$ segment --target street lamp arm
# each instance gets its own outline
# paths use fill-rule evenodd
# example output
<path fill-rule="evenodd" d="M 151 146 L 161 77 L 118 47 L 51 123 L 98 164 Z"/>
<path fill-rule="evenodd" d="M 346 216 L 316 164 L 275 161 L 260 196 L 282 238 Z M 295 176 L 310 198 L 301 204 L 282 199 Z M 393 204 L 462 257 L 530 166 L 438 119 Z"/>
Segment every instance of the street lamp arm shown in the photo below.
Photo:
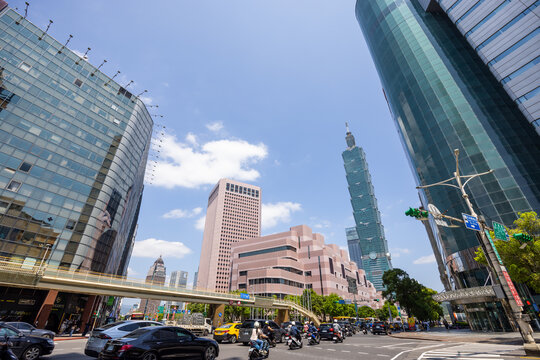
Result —
<path fill-rule="evenodd" d="M 461 176 L 462 178 L 466 178 L 469 177 L 469 179 L 468 179 L 463 183 L 463 187 L 471 180 L 479 176 L 485 175 L 488 174 L 492 173 L 495 171 L 492 169 L 486 172 L 481 173 L 472 175 Z"/>
<path fill-rule="evenodd" d="M 455 177 L 453 177 L 446 180 L 439 182 L 427 185 L 418 186 L 415 188 L 420 189 L 422 189 L 434 186 L 441 185 L 445 185 L 454 187 L 459 189 L 459 187 L 455 185 L 451 184 L 448 184 L 446 183 L 455 179 Z"/>

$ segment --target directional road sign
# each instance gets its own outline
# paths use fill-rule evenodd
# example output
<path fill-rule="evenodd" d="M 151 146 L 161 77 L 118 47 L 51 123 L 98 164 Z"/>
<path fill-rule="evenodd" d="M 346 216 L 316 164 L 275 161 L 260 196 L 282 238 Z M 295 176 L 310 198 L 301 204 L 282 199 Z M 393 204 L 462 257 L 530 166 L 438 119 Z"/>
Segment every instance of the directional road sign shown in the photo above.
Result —
<path fill-rule="evenodd" d="M 509 236 L 504 225 L 501 224 L 494 221 L 492 222 L 493 226 L 495 238 L 502 240 L 507 241 L 509 240 Z"/>
<path fill-rule="evenodd" d="M 477 218 L 471 215 L 466 214 L 462 213 L 462 214 L 464 221 L 465 227 L 471 230 L 480 231 L 481 231 L 480 225 Z"/>
<path fill-rule="evenodd" d="M 247 300 L 251 299 L 250 298 L 249 294 L 243 293 L 240 294 L 241 299 Z"/>

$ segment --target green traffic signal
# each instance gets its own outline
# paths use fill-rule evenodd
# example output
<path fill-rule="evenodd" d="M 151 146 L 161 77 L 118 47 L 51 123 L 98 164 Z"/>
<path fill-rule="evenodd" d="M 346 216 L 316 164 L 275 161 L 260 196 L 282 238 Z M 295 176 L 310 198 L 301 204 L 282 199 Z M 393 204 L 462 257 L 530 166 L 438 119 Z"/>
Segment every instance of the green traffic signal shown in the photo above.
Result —
<path fill-rule="evenodd" d="M 513 237 L 518 240 L 524 242 L 532 241 L 533 240 L 532 236 L 529 235 L 524 233 L 516 233 L 518 234 L 514 234 Z"/>
<path fill-rule="evenodd" d="M 409 208 L 405 213 L 406 216 L 414 217 L 418 219 L 425 218 L 427 218 L 429 213 L 427 212 L 429 211 L 422 210 L 415 208 Z"/>

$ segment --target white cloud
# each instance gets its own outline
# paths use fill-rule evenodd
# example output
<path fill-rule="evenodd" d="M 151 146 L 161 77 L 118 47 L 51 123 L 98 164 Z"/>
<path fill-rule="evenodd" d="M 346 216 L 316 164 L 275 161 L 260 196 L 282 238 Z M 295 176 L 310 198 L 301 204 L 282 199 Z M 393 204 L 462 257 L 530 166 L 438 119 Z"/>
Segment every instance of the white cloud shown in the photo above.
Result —
<path fill-rule="evenodd" d="M 207 142 L 199 148 L 192 145 L 179 142 L 174 136 L 165 135 L 161 144 L 161 160 L 157 163 L 153 185 L 171 189 L 175 187 L 197 188 L 204 185 L 212 185 L 222 178 L 231 178 L 242 181 L 254 181 L 261 175 L 258 171 L 252 168 L 254 164 L 266 157 L 268 153 L 266 145 L 262 143 L 256 144 L 251 144 L 243 140 L 220 140 Z"/>
<path fill-rule="evenodd" d="M 197 220 L 195 224 L 195 228 L 202 231 L 204 230 L 205 222 L 205 215 Z"/>
<path fill-rule="evenodd" d="M 148 96 L 140 96 L 139 99 L 146 105 L 152 105 L 153 103 L 153 98 L 152 98 Z"/>
<path fill-rule="evenodd" d="M 297 203 L 289 202 L 280 202 L 274 203 L 263 204 L 261 210 L 262 214 L 261 225 L 263 229 L 271 228 L 275 226 L 279 223 L 288 222 L 291 220 L 291 215 L 293 212 L 301 210 L 301 204 Z"/>
<path fill-rule="evenodd" d="M 192 253 L 191 249 L 181 242 L 175 241 L 167 241 L 153 238 L 149 238 L 141 241 L 136 241 L 134 247 L 132 256 L 136 257 L 155 258 L 160 254 L 163 254 L 167 257 L 178 258 L 182 258 L 186 255 Z"/>
<path fill-rule="evenodd" d="M 406 248 L 392 248 L 391 247 L 390 252 L 393 258 L 398 258 L 402 256 L 400 255 L 406 254 L 410 254 L 411 252 L 411 250 Z"/>
<path fill-rule="evenodd" d="M 168 82 L 163 82 L 162 85 L 168 88 L 170 86 Z"/>
<path fill-rule="evenodd" d="M 223 124 L 221 121 L 215 121 L 217 122 L 210 123 L 205 125 L 207 129 L 213 132 L 217 132 L 223 129 L 224 125 Z"/>
<path fill-rule="evenodd" d="M 324 220 L 320 222 L 315 224 L 313 227 L 318 229 L 325 228 L 326 228 L 330 227 L 331 223 L 328 221 L 326 220 Z"/>
<path fill-rule="evenodd" d="M 190 132 L 186 135 L 186 137 L 185 138 L 187 142 L 193 145 L 198 145 L 197 136 L 194 134 Z"/>
<path fill-rule="evenodd" d="M 435 257 L 432 253 L 431 255 L 423 256 L 413 261 L 413 264 L 426 264 L 435 263 L 436 261 Z"/>
<path fill-rule="evenodd" d="M 198 207 L 191 210 L 175 209 L 172 210 L 164 214 L 164 215 L 161 217 L 170 219 L 171 218 L 175 219 L 182 218 L 190 218 L 194 217 L 202 212 L 202 207 Z"/>

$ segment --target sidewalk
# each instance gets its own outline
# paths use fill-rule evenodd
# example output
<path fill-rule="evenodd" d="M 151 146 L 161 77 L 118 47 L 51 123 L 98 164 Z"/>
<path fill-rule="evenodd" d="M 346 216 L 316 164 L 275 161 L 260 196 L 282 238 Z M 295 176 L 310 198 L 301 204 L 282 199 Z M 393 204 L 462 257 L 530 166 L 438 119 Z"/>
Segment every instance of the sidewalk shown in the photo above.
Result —
<path fill-rule="evenodd" d="M 89 335 L 89 332 L 86 336 L 82 336 L 82 333 L 75 334 L 75 332 L 70 338 L 69 334 L 59 335 L 55 336 L 54 341 L 60 341 L 73 340 L 88 339 Z"/>
<path fill-rule="evenodd" d="M 438 341 L 449 341 L 458 342 L 479 343 L 498 344 L 511 345 L 522 345 L 523 343 L 521 336 L 519 332 L 478 332 L 467 329 L 457 330 L 455 329 L 447 330 L 443 327 L 430 328 L 430 331 L 412 332 L 405 332 L 393 333 L 389 336 L 397 338 Z M 535 331 L 534 336 L 537 342 L 540 342 L 540 333 L 536 332 Z"/>

